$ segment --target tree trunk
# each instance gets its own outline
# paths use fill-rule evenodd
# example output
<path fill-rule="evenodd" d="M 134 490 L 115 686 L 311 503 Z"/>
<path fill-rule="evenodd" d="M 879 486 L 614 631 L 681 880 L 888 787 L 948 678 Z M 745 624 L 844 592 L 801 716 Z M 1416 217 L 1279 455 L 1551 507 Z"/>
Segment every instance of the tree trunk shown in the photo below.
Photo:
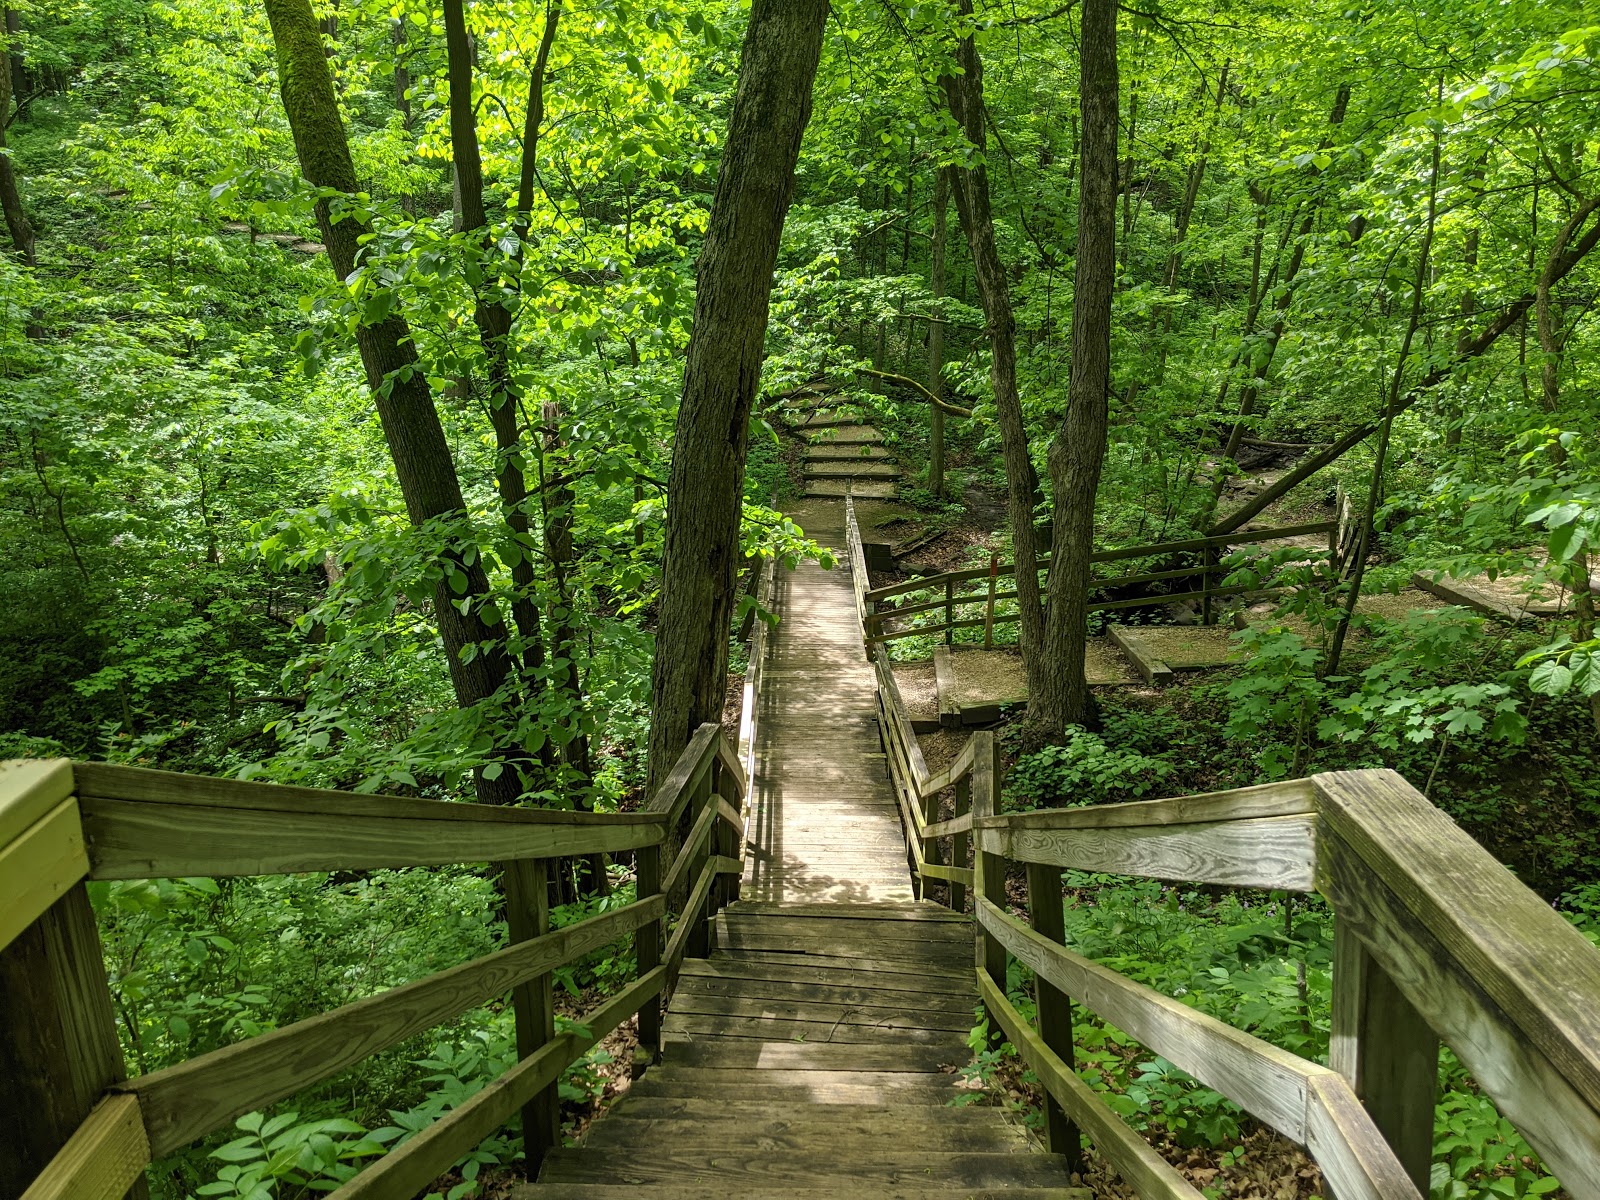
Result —
<path fill-rule="evenodd" d="M 935 177 L 930 272 L 930 291 L 935 302 L 933 316 L 942 317 L 938 303 L 945 295 L 946 283 L 947 212 L 949 196 L 949 168 L 937 167 Z M 929 488 L 939 499 L 944 497 L 945 446 L 943 410 L 936 403 L 930 405 L 930 437 Z M 944 321 L 938 320 L 929 323 L 928 356 L 928 389 L 936 399 L 943 399 L 942 375 L 944 344 Z"/>
<path fill-rule="evenodd" d="M 35 236 L 23 206 L 19 185 L 6 138 L 6 124 L 10 116 L 13 94 L 13 55 L 0 53 L 0 206 L 14 248 L 28 265 L 35 265 Z M 12 17 L 11 11 L 6 9 L 6 22 L 9 30 Z"/>
<path fill-rule="evenodd" d="M 661 601 L 652 678 L 653 699 L 648 771 L 652 785 L 664 778 L 699 723 L 720 720 L 725 695 L 729 637 L 735 592 L 749 423 L 760 378 L 773 274 L 803 132 L 810 115 L 812 89 L 828 7 L 827 0 L 754 0 L 709 225 L 697 266 L 696 306 L 669 479 Z"/>
<path fill-rule="evenodd" d="M 1031 691 L 1023 740 L 1032 746 L 1062 735 L 1066 724 L 1083 722 L 1088 712 L 1088 691 L 1085 673 L 1088 589 L 1094 537 L 1095 503 L 1107 436 L 1112 302 L 1116 271 L 1116 224 L 1118 120 L 1117 0 L 1085 0 L 1082 10 L 1080 71 L 1082 127 L 1077 246 L 1074 263 L 1074 299 L 1068 414 L 1051 443 L 1048 460 L 1054 503 L 1053 543 L 1043 669 L 1038 687 Z"/>
<path fill-rule="evenodd" d="M 410 519 L 418 526 L 442 518 L 465 522 L 465 506 L 450 451 L 405 319 L 393 314 L 380 323 L 360 326 L 355 336 Z M 276 47 L 281 91 L 304 178 L 315 187 L 354 194 L 358 185 L 323 48 L 320 30 L 307 0 L 265 0 Z M 476 604 L 488 596 L 489 582 L 475 552 L 469 564 L 461 546 L 444 552 L 444 577 L 435 587 L 435 608 L 458 704 L 467 708 L 498 693 L 510 674 L 503 624 L 486 625 Z M 328 200 L 317 202 L 316 215 L 330 263 L 340 280 L 355 272 L 361 238 L 372 231 L 358 216 L 334 221 Z M 494 780 L 480 773 L 476 783 L 479 800 L 491 803 L 511 802 L 521 791 L 514 771 L 501 771 Z M 469 662 L 462 661 L 462 647 L 475 642 L 489 646 Z M 464 615 L 455 603 L 463 598 L 474 602 Z M 451 588 L 451 577 L 465 582 L 463 587 Z"/>
<path fill-rule="evenodd" d="M 1016 377 L 1015 323 L 1006 274 L 999 256 L 992 216 L 988 178 L 983 156 L 986 146 L 982 67 L 972 36 L 961 40 L 955 56 L 963 74 L 940 78 L 950 112 L 976 151 L 973 167 L 951 166 L 957 210 L 970 250 L 992 352 L 991 377 L 1008 486 L 1008 512 L 1012 535 L 1019 614 L 1019 641 L 1031 696 L 1039 693 L 1044 625 L 1044 610 L 1039 582 L 1034 517 L 1039 491 L 1037 474 L 1032 463 Z M 971 16 L 972 0 L 961 0 L 961 14 Z"/>

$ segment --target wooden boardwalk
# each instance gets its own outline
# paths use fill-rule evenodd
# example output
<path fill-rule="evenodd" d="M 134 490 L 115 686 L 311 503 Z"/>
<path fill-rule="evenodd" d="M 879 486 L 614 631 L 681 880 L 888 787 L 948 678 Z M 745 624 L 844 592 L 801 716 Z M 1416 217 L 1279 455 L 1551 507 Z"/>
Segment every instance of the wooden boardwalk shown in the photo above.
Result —
<path fill-rule="evenodd" d="M 938 905 L 913 900 L 905 844 L 874 719 L 874 687 L 856 621 L 840 511 L 837 527 L 807 531 L 840 551 L 841 565 L 829 572 L 810 562 L 780 575 L 775 608 L 781 616 L 766 664 L 743 897 L 716 917 L 714 953 L 685 961 L 664 1022 L 664 1057 L 591 1130 L 581 1146 L 554 1152 L 522 1200 L 686 1200 L 721 1194 L 749 1200 L 829 1196 L 868 1200 L 1065 1200 L 1089 1195 L 1070 1188 L 1062 1159 L 1045 1153 L 1032 1135 L 997 1107 L 953 1107 L 977 1000 L 972 922 Z"/>

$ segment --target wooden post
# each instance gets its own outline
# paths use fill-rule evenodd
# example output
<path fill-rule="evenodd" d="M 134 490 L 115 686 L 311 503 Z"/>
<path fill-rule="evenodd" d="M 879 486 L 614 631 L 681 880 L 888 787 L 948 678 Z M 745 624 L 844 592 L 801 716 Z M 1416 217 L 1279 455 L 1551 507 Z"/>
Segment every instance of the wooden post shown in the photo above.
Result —
<path fill-rule="evenodd" d="M 925 825 L 939 821 L 942 817 L 942 793 L 937 792 L 921 797 L 920 814 Z M 922 842 L 924 859 L 928 864 L 943 865 L 944 860 L 942 839 L 933 838 Z M 921 898 L 927 899 L 927 885 L 923 885 Z M 947 896 L 952 884 L 945 880 L 944 885 Z"/>
<path fill-rule="evenodd" d="M 1215 624 L 1212 596 L 1213 584 L 1213 576 L 1218 564 L 1218 557 L 1215 547 L 1207 546 L 1203 552 L 1204 571 L 1202 575 L 1202 624 L 1208 626 Z"/>
<path fill-rule="evenodd" d="M 720 856 L 741 858 L 739 840 L 743 834 L 727 822 L 719 819 L 713 837 L 714 852 Z M 742 801 L 734 774 L 719 762 L 714 769 L 718 772 L 717 794 L 736 811 L 741 811 Z M 741 880 L 737 875 L 720 876 L 713 890 L 714 910 L 719 911 L 725 906 L 738 900 Z"/>
<path fill-rule="evenodd" d="M 993 649 L 993 634 L 995 599 L 999 559 L 998 554 L 991 554 L 988 582 L 985 624 L 985 650 Z"/>
<path fill-rule="evenodd" d="M 1058 944 L 1064 944 L 1065 936 L 1061 868 L 1031 862 L 1027 867 L 1029 906 L 1032 924 L 1036 932 Z M 1039 1030 L 1045 1044 L 1058 1054 L 1070 1069 L 1075 1065 L 1071 999 L 1042 977 L 1036 976 L 1035 983 Z M 1068 1172 L 1083 1172 L 1082 1136 L 1054 1098 L 1046 1093 L 1046 1143 L 1049 1151 L 1066 1156 Z"/>
<path fill-rule="evenodd" d="M 955 792 L 953 818 L 958 818 L 971 810 L 971 775 L 964 775 L 955 782 Z M 951 865 L 959 868 L 969 866 L 969 834 L 958 833 L 952 836 Z M 956 912 L 964 912 L 966 905 L 966 889 L 964 885 L 952 882 L 949 889 L 949 905 Z"/>
<path fill-rule="evenodd" d="M 1002 770 L 998 743 L 992 731 L 982 731 L 973 735 L 974 761 L 972 771 L 971 806 L 975 820 L 998 812 Z M 1003 907 L 1005 900 L 1005 863 L 1002 856 L 987 852 L 983 847 L 984 831 L 974 830 L 974 879 L 976 895 Z M 976 968 L 986 971 L 1003 993 L 1006 983 L 1006 953 L 1004 947 L 976 922 Z M 1003 1039 L 997 1017 L 989 1013 L 989 1038 L 992 1046 L 998 1046 Z"/>
<path fill-rule="evenodd" d="M 1335 919 L 1332 1014 L 1329 1066 L 1347 1079 L 1413 1181 L 1424 1195 L 1428 1194 L 1432 1159 L 1439 1039 L 1343 922 Z"/>
<path fill-rule="evenodd" d="M 680 914 L 680 920 L 690 922 L 692 926 L 685 943 L 686 957 L 705 958 L 710 953 L 711 898 L 708 894 L 706 901 L 699 910 L 692 912 L 686 910 Z M 720 769 L 720 764 L 713 760 L 711 769 L 704 774 L 685 813 L 685 822 L 691 829 L 706 807 L 714 805 L 717 795 L 713 785 L 713 774 Z M 711 854 L 715 836 L 714 831 L 692 857 L 687 878 L 686 903 L 701 875 Z"/>
<path fill-rule="evenodd" d="M 955 619 L 954 612 L 954 585 L 952 581 L 947 580 L 944 586 L 945 594 L 945 618 L 944 641 L 947 646 L 953 645 L 953 628 Z"/>
<path fill-rule="evenodd" d="M 507 864 L 503 875 L 509 936 L 512 944 L 538 937 L 550 931 L 549 902 L 550 869 L 548 860 L 516 860 Z M 546 973 L 512 990 L 519 1059 L 525 1059 L 548 1044 L 555 1037 L 554 1018 L 555 1013 L 551 976 Z M 553 1082 L 522 1108 L 524 1153 L 531 1172 L 535 1172 L 546 1153 L 561 1145 L 559 1101 L 557 1084 Z"/>
<path fill-rule="evenodd" d="M 85 887 L 78 882 L 0 952 L 0 1075 L 7 1083 L 0 1091 L 0 1196 L 20 1196 L 79 1127 L 107 1087 L 126 1078 L 97 927 Z M 140 1200 L 149 1194 L 142 1177 L 128 1194 Z"/>
<path fill-rule="evenodd" d="M 658 993 L 646 1001 L 637 1016 L 639 1046 L 634 1065 L 635 1078 L 647 1066 L 659 1060 L 661 1051 L 662 996 Z M 642 977 L 660 965 L 663 951 L 663 922 L 659 919 L 642 925 L 634 936 L 638 976 Z M 662 846 L 658 844 L 636 850 L 635 862 L 637 899 L 642 900 L 660 893 L 662 878 L 661 864 Z"/>

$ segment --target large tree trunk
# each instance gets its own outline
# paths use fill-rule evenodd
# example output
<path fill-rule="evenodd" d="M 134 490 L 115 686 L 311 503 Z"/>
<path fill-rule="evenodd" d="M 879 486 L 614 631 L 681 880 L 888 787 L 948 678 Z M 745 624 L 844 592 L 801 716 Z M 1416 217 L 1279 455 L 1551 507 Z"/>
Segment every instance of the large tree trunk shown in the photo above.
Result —
<path fill-rule="evenodd" d="M 949 196 L 949 168 L 937 167 L 935 177 L 930 272 L 930 291 L 935 301 L 942 300 L 946 290 L 947 213 Z M 936 402 L 929 405 L 930 429 L 929 488 L 937 497 L 943 498 L 945 460 L 944 412 Z M 928 342 L 928 389 L 935 399 L 942 399 L 944 394 L 942 380 L 944 341 L 944 323 L 942 319 L 930 322 Z M 936 303 L 934 317 L 941 317 Z"/>
<path fill-rule="evenodd" d="M 35 239 L 33 230 L 24 210 L 18 181 L 6 139 L 6 123 L 9 119 L 13 96 L 13 64 L 15 60 L 11 54 L 0 54 L 0 206 L 14 247 L 28 265 L 35 265 Z M 8 31 L 11 24 L 12 14 L 8 8 L 5 15 Z"/>
<path fill-rule="evenodd" d="M 949 109 L 977 152 L 972 167 L 951 166 L 957 209 L 970 249 L 991 347 L 991 378 L 1008 487 L 1008 513 L 1012 534 L 1019 613 L 1019 638 L 1030 695 L 1039 694 L 1044 623 L 1034 523 L 1039 487 L 1031 458 L 1016 376 L 1015 324 L 1006 274 L 1000 258 L 993 225 L 988 178 L 983 156 L 986 147 L 982 65 L 972 36 L 961 40 L 956 57 L 963 74 L 940 78 Z M 972 15 L 972 0 L 961 0 L 962 15 Z"/>
<path fill-rule="evenodd" d="M 828 8 L 827 0 L 755 0 L 743 49 L 739 77 L 706 240 L 697 264 L 697 298 L 669 479 L 662 588 L 654 666 L 649 772 L 652 783 L 663 778 L 699 723 L 720 720 L 725 694 L 729 634 L 734 603 L 749 423 L 760 379 L 772 279 L 803 132 L 811 111 L 811 94 Z"/>
<path fill-rule="evenodd" d="M 1024 741 L 1035 744 L 1061 735 L 1066 724 L 1084 721 L 1089 702 L 1084 658 L 1087 633 L 1087 597 L 1094 537 L 1095 503 L 1107 436 L 1112 301 L 1115 280 L 1118 123 L 1117 0 L 1085 0 L 1082 13 L 1080 64 L 1082 127 L 1077 247 L 1075 255 L 1071 367 L 1067 416 L 1052 442 L 1048 461 L 1054 501 L 1053 541 L 1043 672 L 1030 694 Z"/>
<path fill-rule="evenodd" d="M 356 340 L 410 519 L 415 526 L 440 518 L 465 520 L 465 507 L 454 463 L 405 319 L 394 314 L 380 323 L 359 327 Z M 321 32 L 307 0 L 265 0 L 276 47 L 281 91 L 304 178 L 314 186 L 354 194 L 358 185 L 323 48 Z M 447 551 L 444 577 L 435 588 L 435 608 L 458 704 L 466 708 L 496 694 L 509 677 L 510 661 L 504 649 L 504 627 L 485 624 L 475 603 L 463 615 L 454 601 L 487 597 L 489 583 L 475 552 L 468 563 L 460 548 Z M 315 211 L 330 264 L 341 280 L 355 271 L 361 237 L 371 232 L 367 222 L 353 216 L 334 222 L 328 200 L 319 200 Z M 479 800 L 496 804 L 514 800 L 521 791 L 514 771 L 502 771 L 496 779 L 477 778 Z M 460 651 L 469 643 L 488 644 L 488 650 L 465 662 Z M 453 577 L 466 583 L 457 591 L 447 581 Z"/>

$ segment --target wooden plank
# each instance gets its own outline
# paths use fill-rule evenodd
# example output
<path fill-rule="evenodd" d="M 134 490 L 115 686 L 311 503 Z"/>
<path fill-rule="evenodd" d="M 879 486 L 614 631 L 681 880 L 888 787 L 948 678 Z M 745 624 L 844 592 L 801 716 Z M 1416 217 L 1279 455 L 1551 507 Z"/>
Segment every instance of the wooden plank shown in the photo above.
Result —
<path fill-rule="evenodd" d="M 975 877 L 973 868 L 962 868 L 942 864 L 924 863 L 921 872 L 924 876 L 971 888 L 975 886 Z"/>
<path fill-rule="evenodd" d="M 747 1124 L 717 1132 L 717 1152 L 769 1151 L 779 1154 L 803 1153 L 825 1147 L 830 1157 L 845 1159 L 863 1156 L 887 1145 L 906 1145 L 929 1140 L 925 1131 L 909 1119 L 856 1123 L 827 1118 L 826 1110 L 806 1121 L 772 1121 L 761 1114 Z M 705 1144 L 707 1131 L 690 1119 L 623 1121 L 600 1120 L 591 1125 L 581 1144 L 588 1149 L 608 1148 L 619 1156 L 628 1156 L 639 1146 Z M 1032 1154 L 1036 1150 L 1021 1130 L 1002 1123 L 987 1125 L 969 1125 L 940 1130 L 935 1143 L 941 1153 L 997 1153 Z M 946 1194 L 944 1200 L 965 1200 L 965 1193 Z"/>
<path fill-rule="evenodd" d="M 692 1041 L 669 1041 L 664 1050 L 664 1063 L 669 1067 L 805 1071 L 870 1070 L 913 1075 L 945 1075 L 960 1056 L 953 1057 L 947 1045 L 886 1045 L 814 1043 L 804 1042 Z"/>
<path fill-rule="evenodd" d="M 524 944 L 550 934 L 549 866 L 543 860 L 504 863 L 502 879 L 509 939 L 512 944 Z M 555 1037 L 555 1009 L 551 974 L 547 971 L 514 986 L 512 993 L 518 1059 L 526 1059 L 548 1045 Z M 561 1143 L 560 1099 L 554 1083 L 527 1098 L 522 1107 L 522 1137 L 525 1160 L 534 1171 L 547 1153 Z"/>
<path fill-rule="evenodd" d="M 819 986 L 862 987 L 880 991 L 893 990 L 925 991 L 930 994 L 942 993 L 968 999 L 974 994 L 970 969 L 956 968 L 937 970 L 901 963 L 898 970 L 875 970 L 858 968 L 851 960 L 799 959 L 795 956 L 738 954 L 720 955 L 708 960 L 687 960 L 683 965 L 680 980 L 691 976 L 732 980 L 804 982 Z"/>
<path fill-rule="evenodd" d="M 563 1070 L 640 1007 L 646 997 L 659 993 L 665 982 L 666 970 L 658 968 L 584 1015 L 578 1025 L 586 1034 L 568 1030 L 532 1056 L 524 1059 L 410 1140 L 384 1156 L 331 1194 L 334 1200 L 401 1200 L 419 1193 L 461 1157 L 507 1121 L 531 1098 L 555 1083 Z"/>
<path fill-rule="evenodd" d="M 849 1200 L 1095 1200 L 1088 1189 L 1065 1187 L 1034 1187 L 962 1188 L 953 1195 L 946 1187 L 897 1183 L 885 1186 L 851 1186 L 835 1195 L 848 1195 Z M 645 1194 L 632 1184 L 617 1185 L 564 1183 L 559 1193 L 561 1200 L 639 1200 L 642 1194 L 653 1200 L 707 1200 L 707 1186 L 697 1182 L 686 1184 L 655 1184 Z M 737 1191 L 738 1200 L 797 1200 L 793 1187 L 767 1188 L 741 1186 Z"/>
<path fill-rule="evenodd" d="M 715 996 L 698 989 L 674 993 L 669 1009 L 669 1018 L 710 1017 L 750 1018 L 756 1020 L 814 1023 L 836 1030 L 849 1026 L 858 1026 L 876 1030 L 909 1029 L 940 1031 L 965 1035 L 974 1025 L 971 1009 L 951 1011 L 929 1011 L 925 1006 L 909 1001 L 887 1005 L 802 998 L 794 1001 L 752 996 Z"/>
<path fill-rule="evenodd" d="M 1049 830 L 1183 825 L 1269 817 L 1311 814 L 1317 812 L 1316 789 L 1310 779 L 1298 779 L 1212 793 L 1078 808 L 1048 810 L 987 818 L 980 824 L 993 828 Z"/>
<path fill-rule="evenodd" d="M 667 943 L 662 962 L 668 972 L 669 979 L 675 978 L 678 968 L 689 948 L 691 939 L 701 925 L 701 914 L 718 873 L 709 863 L 701 871 L 686 901 L 678 922 Z M 705 957 L 701 954 L 695 957 Z"/>
<path fill-rule="evenodd" d="M 677 855 L 661 886 L 661 891 L 672 896 L 684 881 L 710 836 L 719 814 L 716 805 L 706 805 L 679 848 Z"/>
<path fill-rule="evenodd" d="M 1575 1200 L 1600 1199 L 1600 1111 L 1578 1090 L 1517 1022 L 1513 1021 L 1439 938 L 1440 930 L 1417 917 L 1383 877 L 1328 826 L 1319 855 L 1318 888 L 1403 995 L 1453 1051 L 1505 1117 L 1515 1125 Z"/>
<path fill-rule="evenodd" d="M 964 1028 L 970 1028 L 975 1000 L 970 992 L 882 988 L 874 987 L 871 976 L 859 983 L 826 983 L 807 980 L 776 980 L 693 974 L 686 971 L 680 974 L 674 994 L 675 998 L 695 996 L 801 1004 L 805 1003 L 862 1005 L 875 1008 L 904 1008 L 912 1003 L 940 1013 L 959 1013 L 969 1018 Z"/>
<path fill-rule="evenodd" d="M 0 848 L 0 950 L 6 948 L 89 872 L 89 864 L 76 800 L 69 795 Z"/>
<path fill-rule="evenodd" d="M 751 1187 L 770 1186 L 848 1197 L 874 1185 L 885 1188 L 909 1177 L 941 1183 L 958 1200 L 965 1200 L 970 1188 L 983 1187 L 1065 1186 L 1069 1182 L 1061 1165 L 1046 1155 L 950 1153 L 881 1144 L 851 1160 L 832 1156 L 820 1159 L 814 1150 L 796 1153 L 750 1149 L 707 1155 L 700 1147 L 651 1142 L 624 1156 L 606 1148 L 565 1150 L 551 1159 L 551 1167 L 540 1180 L 558 1196 L 570 1185 L 595 1182 L 623 1183 L 650 1190 L 687 1179 L 697 1182 L 704 1196 L 744 1197 Z"/>
<path fill-rule="evenodd" d="M 719 923 L 728 929 L 757 930 L 764 934 L 789 938 L 802 948 L 810 938 L 817 937 L 832 940 L 847 936 L 858 936 L 870 942 L 885 941 L 910 941 L 922 945 L 969 944 L 973 930 L 966 921 L 889 921 L 863 916 L 842 915 L 832 920 L 782 914 L 753 914 L 734 909 L 719 915 Z"/>
<path fill-rule="evenodd" d="M 1089 1137 L 1102 1158 L 1109 1162 L 1142 1200 L 1203 1200 L 1202 1196 L 1138 1134 L 1128 1127 L 1030 1028 L 986 971 L 979 970 L 979 985 L 986 1006 L 1023 1059 L 1033 1068 L 1041 1083 Z"/>
<path fill-rule="evenodd" d="M 1174 677 L 1173 669 L 1153 654 L 1138 637 L 1134 631 L 1119 625 L 1107 625 L 1107 631 L 1116 644 L 1131 660 L 1148 685 L 1171 683 Z"/>
<path fill-rule="evenodd" d="M 1062 829 L 984 828 L 975 835 L 985 852 L 1024 862 L 1036 862 L 1075 869 L 1179 881 L 1304 892 L 1314 891 L 1313 874 L 1316 854 L 1315 817 L 1300 815 L 1154 827 Z"/>
<path fill-rule="evenodd" d="M 85 792 L 80 799 L 93 879 L 120 879 L 202 875 L 214 877 L 508 861 L 596 853 L 642 847 L 661 839 L 660 819 L 615 821 L 615 815 L 516 809 L 393 798 L 354 797 L 338 792 L 312 792 L 322 809 L 255 792 L 273 804 L 255 808 L 230 795 L 226 805 L 165 795 L 153 800 L 116 798 Z M 216 782 L 249 788 L 269 786 L 178 776 L 203 782 L 199 796 L 211 795 Z M 349 809 L 349 800 L 377 801 Z"/>
<path fill-rule="evenodd" d="M 365 1058 L 506 992 L 518 985 L 607 945 L 635 929 L 660 919 L 665 902 L 657 895 L 519 944 L 425 978 L 116 1086 L 139 1097 L 154 1157 L 158 1159 L 231 1122 L 238 1115 L 267 1105 L 344 1070 Z"/>
<path fill-rule="evenodd" d="M 126 1077 L 96 920 L 84 885 L 79 882 L 0 951 L 0 1077 L 6 1084 L 0 1091 L 0 1196 L 17 1196 L 27 1189 L 77 1134 L 111 1084 Z M 148 1195 L 142 1176 L 133 1181 L 131 1193 L 137 1200 Z"/>
<path fill-rule="evenodd" d="M 670 828 L 691 798 L 705 773 L 709 771 L 715 756 L 715 744 L 721 736 L 721 726 L 707 721 L 697 729 L 666 778 L 644 807 L 646 813 L 658 815 L 665 818 Z"/>
<path fill-rule="evenodd" d="M 998 812 L 1003 771 L 999 746 L 992 733 L 974 734 L 974 764 L 970 779 L 971 812 L 975 817 L 993 815 Z M 984 900 L 1003 905 L 1005 897 L 1005 859 L 975 842 L 971 888 L 975 909 Z M 980 922 L 973 959 L 980 981 L 990 978 L 1006 979 L 1006 952 L 998 940 L 986 934 Z M 992 1048 L 998 1047 L 998 1020 L 991 1009 L 989 1040 Z"/>
<path fill-rule="evenodd" d="M 865 917 L 876 921 L 893 920 L 947 924 L 967 923 L 969 919 L 931 902 L 917 902 L 862 904 L 848 902 L 822 903 L 756 901 L 741 901 L 735 913 L 758 915 L 769 913 L 789 917 L 831 920 L 841 917 Z"/>
<path fill-rule="evenodd" d="M 660 903 L 660 912 L 664 914 L 666 897 L 661 887 L 661 846 L 643 848 L 637 854 L 635 864 L 637 902 L 654 900 Z M 662 1005 L 658 995 L 652 995 L 644 1001 L 637 1013 L 637 1021 L 640 1057 L 647 1063 L 659 1058 L 661 1046 Z M 639 927 L 634 938 L 637 971 L 641 978 L 649 976 L 661 962 L 663 943 L 663 922 L 659 916 Z"/>
<path fill-rule="evenodd" d="M 686 1034 L 698 1037 L 732 1037 L 763 1041 L 786 1040 L 843 1043 L 859 1042 L 870 1043 L 940 1043 L 955 1047 L 965 1045 L 966 1031 L 932 1030 L 913 1020 L 890 1019 L 873 1026 L 850 1025 L 833 1020 L 804 1021 L 800 1019 L 709 1015 L 669 1011 L 664 1026 L 664 1032 Z"/>
<path fill-rule="evenodd" d="M 1072 1000 L 1048 976 L 1035 973 L 1035 995 L 1039 1033 L 1044 1044 L 1060 1057 L 1067 1070 L 1075 1070 Z M 1034 936 L 1054 944 L 1064 943 L 1064 902 L 1061 869 L 1031 863 L 1027 867 L 1028 897 Z M 1045 1133 L 1047 1147 L 1054 1153 L 1065 1155 L 1070 1171 L 1083 1171 L 1082 1136 L 1054 1097 L 1046 1092 Z"/>
<path fill-rule="evenodd" d="M 1600 953 L 1573 927 L 1394 771 L 1335 772 L 1314 777 L 1325 822 L 1363 859 L 1461 967 L 1594 1106 L 1600 1109 Z"/>
<path fill-rule="evenodd" d="M 0 761 L 0 848 L 5 847 L 35 823 L 56 808 L 74 792 L 74 774 L 71 762 L 65 759 Z"/>
<path fill-rule="evenodd" d="M 36 1181 L 22 1195 L 21 1200 L 103 1200 L 124 1195 L 141 1177 L 152 1159 L 136 1097 L 116 1094 L 101 1100 Z"/>
<path fill-rule="evenodd" d="M 942 1104 L 924 1105 L 899 1099 L 859 1106 L 849 1119 L 860 1119 L 863 1128 L 892 1123 L 901 1129 L 909 1121 L 931 1134 L 953 1129 L 1000 1126 L 1022 1129 L 1020 1121 L 1003 1110 L 985 1106 L 948 1107 Z M 732 1123 L 751 1124 L 753 1115 L 744 1103 L 718 1095 L 670 1097 L 638 1095 L 632 1092 L 618 1099 L 605 1116 L 618 1121 L 680 1119 L 704 1122 L 712 1136 Z M 775 1102 L 762 1109 L 758 1120 L 777 1122 L 837 1119 L 840 1114 L 806 1104 Z M 934 1054 L 937 1048 L 836 1046 L 768 1043 L 766 1049 L 782 1048 L 805 1052 L 854 1053 Z M 760 1044 L 728 1043 L 695 1044 L 672 1043 L 672 1054 L 691 1049 L 728 1053 L 749 1049 L 760 1050 Z M 954 1094 L 947 1086 L 946 1095 Z"/>
<path fill-rule="evenodd" d="M 957 689 L 951 650 L 948 646 L 936 646 L 933 657 L 940 724 L 950 729 L 959 725 L 960 713 L 955 697 Z"/>
<path fill-rule="evenodd" d="M 1346 1079 L 1419 1191 L 1428 1192 L 1433 1158 L 1439 1047 L 1438 1037 L 1369 954 L 1346 923 L 1336 919 L 1329 1065 Z"/>
<path fill-rule="evenodd" d="M 970 832 L 973 827 L 973 816 L 969 813 L 950 819 L 924 825 L 923 834 L 924 839 L 931 839 L 947 837 L 959 833 Z"/>
<path fill-rule="evenodd" d="M 1016 957 L 1061 991 L 1292 1140 L 1303 1143 L 1306 1135 L 1306 1081 L 1329 1071 L 1230 1026 L 1052 942 L 988 901 L 979 901 L 978 920 Z"/>
<path fill-rule="evenodd" d="M 1337 1200 L 1425 1200 L 1429 1191 L 1418 1189 L 1344 1079 L 1335 1073 L 1308 1079 L 1307 1090 L 1308 1101 L 1306 1144 Z"/>

